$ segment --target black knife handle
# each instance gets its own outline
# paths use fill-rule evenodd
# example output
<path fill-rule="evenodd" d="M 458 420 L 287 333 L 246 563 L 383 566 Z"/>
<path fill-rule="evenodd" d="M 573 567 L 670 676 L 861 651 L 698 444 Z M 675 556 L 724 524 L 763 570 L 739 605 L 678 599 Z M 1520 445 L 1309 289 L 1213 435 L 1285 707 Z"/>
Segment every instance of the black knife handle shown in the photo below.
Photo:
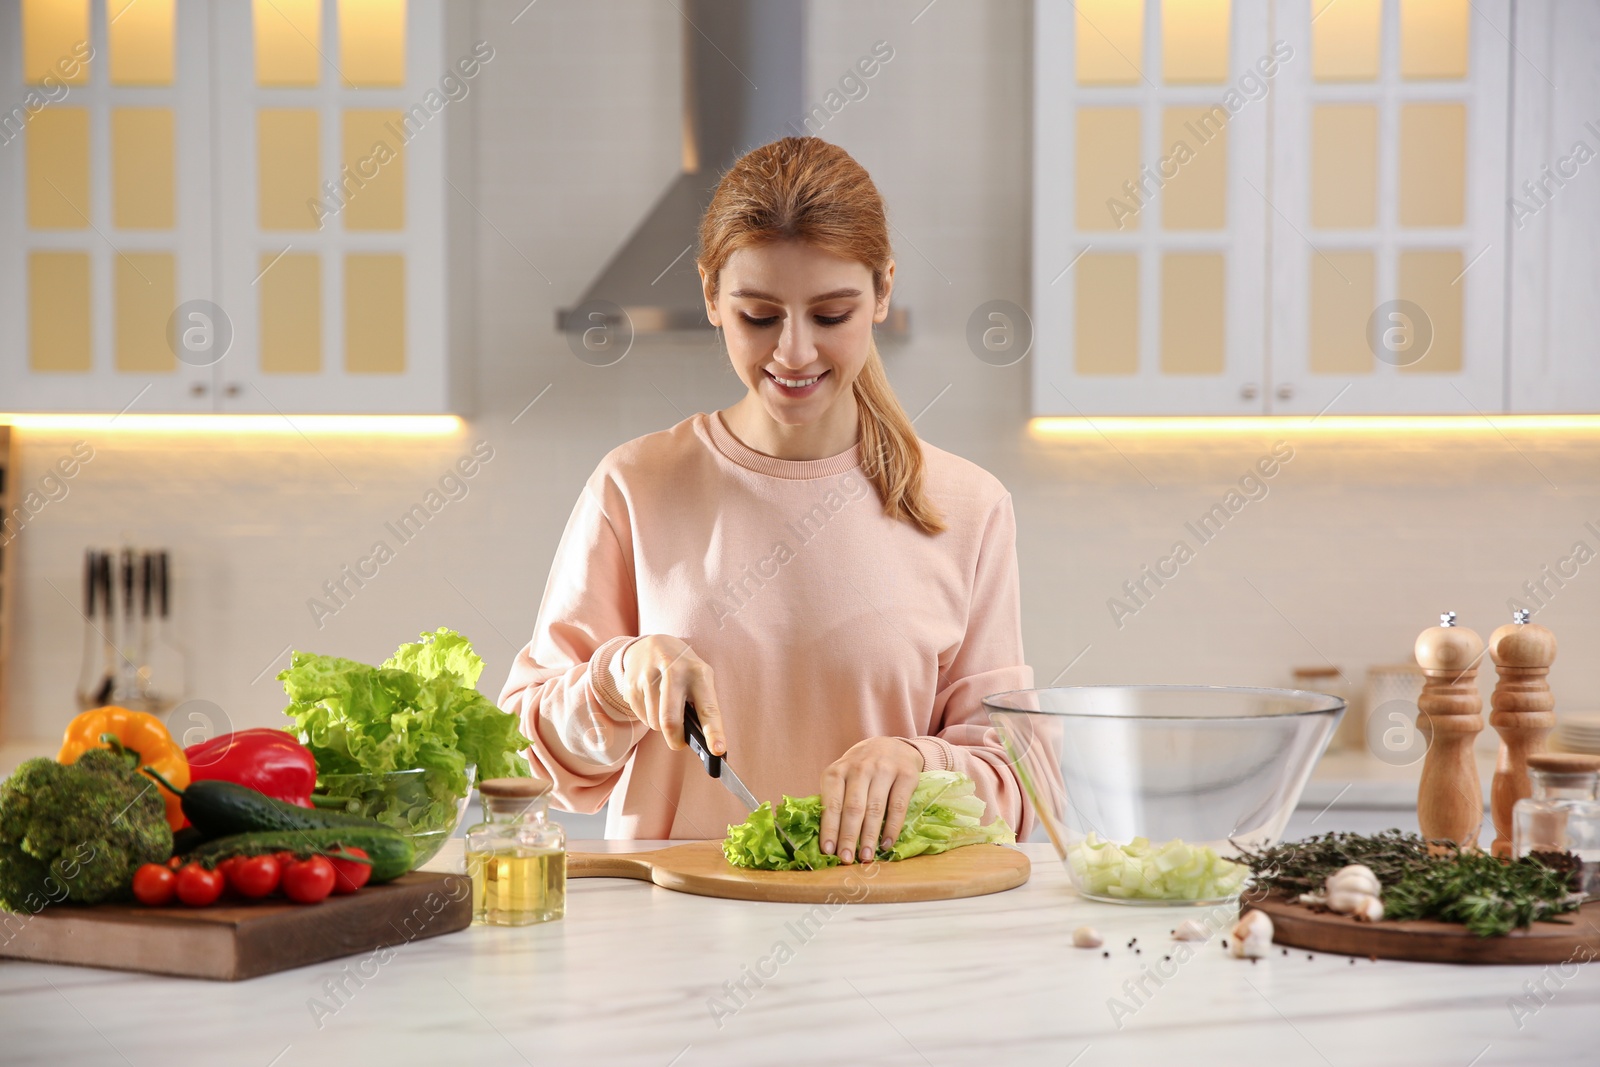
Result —
<path fill-rule="evenodd" d="M 699 721 L 697 712 L 692 702 L 686 702 L 684 713 L 684 728 L 686 740 L 690 748 L 702 761 L 708 775 L 712 778 L 720 778 L 722 758 L 711 752 Z"/>

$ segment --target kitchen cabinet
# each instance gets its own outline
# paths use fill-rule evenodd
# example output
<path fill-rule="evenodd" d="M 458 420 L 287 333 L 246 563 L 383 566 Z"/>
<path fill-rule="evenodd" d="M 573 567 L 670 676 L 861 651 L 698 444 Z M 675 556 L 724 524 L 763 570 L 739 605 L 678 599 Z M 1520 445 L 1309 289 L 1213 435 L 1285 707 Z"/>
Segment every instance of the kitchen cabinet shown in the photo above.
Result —
<path fill-rule="evenodd" d="M 1514 28 L 1510 3 L 1460 0 L 1214 0 L 1137 4 L 1090 0 L 1076 5 L 1036 4 L 1035 197 L 1033 414 L 1156 414 L 1374 414 L 1600 410 L 1600 371 L 1580 340 L 1595 334 L 1587 299 L 1600 277 L 1590 235 L 1600 223 L 1593 196 L 1552 200 L 1536 247 L 1510 224 L 1509 180 L 1569 154 L 1575 137 L 1600 142 L 1583 124 L 1596 97 L 1591 57 L 1600 37 L 1592 4 L 1519 5 Z M 1523 45 L 1531 39 L 1570 75 L 1569 81 L 1543 77 Z M 1547 128 L 1556 101 L 1567 126 Z"/>
<path fill-rule="evenodd" d="M 428 413 L 456 410 L 445 316 L 450 293 L 464 283 L 446 272 L 447 139 L 483 58 L 458 42 L 472 75 L 447 62 L 448 19 L 440 0 L 257 0 L 253 3 L 129 3 L 124 0 L 7 0 L 0 16 L 22 45 L 0 54 L 0 88 L 23 105 L 9 114 L 0 174 L 0 409 L 24 411 Z"/>

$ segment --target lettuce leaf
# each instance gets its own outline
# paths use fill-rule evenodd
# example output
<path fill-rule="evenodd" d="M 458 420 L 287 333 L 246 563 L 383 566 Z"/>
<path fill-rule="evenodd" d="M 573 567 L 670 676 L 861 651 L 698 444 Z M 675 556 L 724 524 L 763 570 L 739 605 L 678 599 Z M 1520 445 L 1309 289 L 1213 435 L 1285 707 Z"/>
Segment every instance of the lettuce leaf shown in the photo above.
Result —
<path fill-rule="evenodd" d="M 983 801 L 975 795 L 975 784 L 965 775 L 951 771 L 923 771 L 909 804 L 906 822 L 892 849 L 877 849 L 876 860 L 895 861 L 979 843 L 1015 843 L 1015 834 L 1003 820 L 997 819 L 986 827 L 979 824 L 984 811 Z M 722 850 L 729 863 L 737 867 L 771 870 L 821 869 L 839 864 L 838 857 L 820 852 L 821 795 L 797 798 L 784 795 L 775 809 L 765 801 L 744 823 L 729 826 Z M 795 860 L 789 860 L 778 828 L 781 824 L 796 852 Z"/>

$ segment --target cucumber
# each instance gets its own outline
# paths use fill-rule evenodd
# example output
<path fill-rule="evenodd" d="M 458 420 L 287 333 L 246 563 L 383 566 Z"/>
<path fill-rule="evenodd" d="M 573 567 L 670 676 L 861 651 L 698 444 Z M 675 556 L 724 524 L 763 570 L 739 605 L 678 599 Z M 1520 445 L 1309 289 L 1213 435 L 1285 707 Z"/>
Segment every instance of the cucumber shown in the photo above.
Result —
<path fill-rule="evenodd" d="M 301 855 L 336 851 L 339 846 L 364 849 L 372 864 L 371 883 L 383 883 L 409 871 L 416 857 L 412 842 L 398 831 L 366 820 L 369 825 L 310 828 L 236 834 L 220 837 L 205 843 L 188 854 L 187 859 L 211 867 L 231 856 L 268 854 L 287 850 Z"/>
<path fill-rule="evenodd" d="M 192 782 L 180 793 L 183 813 L 195 827 L 208 838 L 247 833 L 315 829 L 334 827 L 369 827 L 380 825 L 370 818 L 316 808 L 304 808 L 266 796 L 256 789 L 224 780 L 201 780 Z"/>

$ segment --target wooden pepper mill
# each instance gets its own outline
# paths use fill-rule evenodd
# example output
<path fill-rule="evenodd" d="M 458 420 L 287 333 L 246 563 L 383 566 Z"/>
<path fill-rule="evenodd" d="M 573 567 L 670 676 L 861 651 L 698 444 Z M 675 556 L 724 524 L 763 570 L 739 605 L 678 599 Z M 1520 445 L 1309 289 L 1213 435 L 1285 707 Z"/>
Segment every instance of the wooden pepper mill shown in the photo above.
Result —
<path fill-rule="evenodd" d="M 1485 646 L 1475 631 L 1455 625 L 1455 612 L 1442 613 L 1440 625 L 1423 631 L 1415 642 L 1415 657 L 1425 676 L 1424 687 L 1418 699 L 1418 725 L 1430 738 L 1418 792 L 1418 817 L 1421 834 L 1427 841 L 1446 840 L 1465 848 L 1476 848 L 1483 811 L 1481 786 L 1473 751 L 1475 736 L 1483 729 L 1482 700 L 1476 685 L 1477 667 Z M 1430 851 L 1440 852 L 1446 849 L 1430 845 Z"/>
<path fill-rule="evenodd" d="M 1529 612 L 1522 608 L 1514 613 L 1513 623 L 1501 626 L 1491 634 L 1487 650 L 1498 670 L 1498 680 L 1492 695 L 1489 723 L 1502 738 L 1491 788 L 1491 805 L 1496 834 L 1491 850 L 1496 857 L 1511 856 L 1512 810 L 1516 801 L 1531 795 L 1528 756 L 1544 751 L 1547 736 L 1555 726 L 1554 699 L 1546 678 L 1557 652 L 1555 637 L 1546 627 L 1528 622 Z"/>

